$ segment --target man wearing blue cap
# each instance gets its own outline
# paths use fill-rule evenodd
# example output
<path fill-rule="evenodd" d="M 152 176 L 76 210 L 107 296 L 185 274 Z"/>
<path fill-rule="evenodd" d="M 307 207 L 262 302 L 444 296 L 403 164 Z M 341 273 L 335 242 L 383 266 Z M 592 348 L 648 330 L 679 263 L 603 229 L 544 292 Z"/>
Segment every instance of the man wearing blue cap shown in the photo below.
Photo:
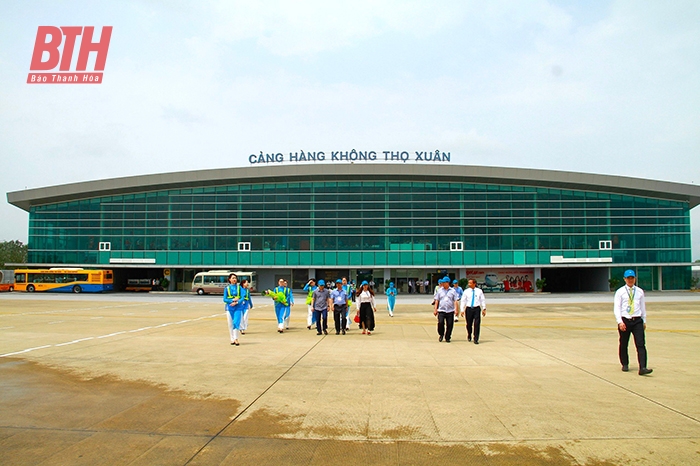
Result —
<path fill-rule="evenodd" d="M 314 311 L 314 316 L 316 323 L 317 335 L 328 334 L 327 329 L 327 316 L 328 310 L 331 306 L 330 292 L 325 288 L 325 281 L 322 279 L 318 281 L 318 287 L 313 291 L 312 298 L 312 303 Z"/>
<path fill-rule="evenodd" d="M 346 335 L 346 321 L 348 296 L 343 286 L 343 281 L 340 279 L 336 279 L 336 288 L 330 293 L 330 297 L 333 307 L 333 312 L 336 335 L 339 335 L 342 328 L 342 334 Z"/>
<path fill-rule="evenodd" d="M 618 324 L 619 340 L 619 358 L 624 372 L 629 371 L 629 362 L 628 347 L 630 335 L 633 335 L 636 348 L 639 366 L 639 375 L 646 375 L 652 373 L 652 369 L 647 368 L 647 354 L 645 344 L 646 314 L 644 291 L 635 285 L 636 278 L 634 270 L 629 270 L 624 272 L 625 285 L 616 291 L 614 299 L 614 314 Z"/>
<path fill-rule="evenodd" d="M 434 315 L 438 317 L 437 329 L 440 343 L 444 339 L 448 344 L 451 340 L 451 336 L 454 324 L 454 317 L 459 311 L 457 295 L 455 290 L 450 285 L 450 277 L 445 277 L 442 279 L 438 280 L 439 287 L 434 294 Z"/>

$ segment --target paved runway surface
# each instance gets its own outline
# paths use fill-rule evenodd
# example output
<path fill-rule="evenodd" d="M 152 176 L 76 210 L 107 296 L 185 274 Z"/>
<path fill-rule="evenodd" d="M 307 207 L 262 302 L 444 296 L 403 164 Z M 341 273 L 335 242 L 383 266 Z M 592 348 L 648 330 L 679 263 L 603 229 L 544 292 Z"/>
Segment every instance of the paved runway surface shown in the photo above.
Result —
<path fill-rule="evenodd" d="M 438 342 L 428 296 L 399 296 L 393 319 L 380 302 L 376 332 L 367 337 L 354 328 L 349 334 L 321 336 L 306 329 L 304 304 L 293 307 L 291 330 L 278 335 L 270 300 L 255 295 L 249 330 L 238 347 L 230 346 L 221 298 L 174 294 L 49 295 L 10 293 L 0 294 L 0 465 L 58 464 L 236 464 L 485 464 L 489 465 L 554 464 L 700 464 L 700 292 L 649 294 L 647 341 L 651 376 L 637 376 L 635 363 L 623 374 L 617 360 L 617 338 L 610 294 L 491 296 L 479 346 L 467 342 L 461 318 L 450 344 Z M 631 343 L 631 361 L 637 360 Z"/>

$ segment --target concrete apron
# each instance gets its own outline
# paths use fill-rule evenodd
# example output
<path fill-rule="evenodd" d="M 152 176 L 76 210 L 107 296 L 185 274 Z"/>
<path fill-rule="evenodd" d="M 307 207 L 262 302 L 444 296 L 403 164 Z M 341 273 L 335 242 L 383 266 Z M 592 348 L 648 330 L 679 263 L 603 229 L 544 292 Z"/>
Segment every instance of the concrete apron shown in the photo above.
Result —
<path fill-rule="evenodd" d="M 376 332 L 363 336 L 354 324 L 349 334 L 336 336 L 330 317 L 328 337 L 306 329 L 306 306 L 293 307 L 291 329 L 279 335 L 271 304 L 258 297 L 240 346 L 231 346 L 221 304 L 189 298 L 143 302 L 104 301 L 97 297 L 51 301 L 24 296 L 20 299 L 0 299 L 0 440 L 0 464 L 428 464 L 568 464 L 691 464 L 700 462 L 700 399 L 697 395 L 700 350 L 699 301 L 649 303 L 647 338 L 651 376 L 638 376 L 634 344 L 630 349 L 630 372 L 622 373 L 617 358 L 617 334 L 610 304 L 509 302 L 490 305 L 483 321 L 479 346 L 466 341 L 463 317 L 456 325 L 451 344 L 439 343 L 429 304 L 402 304 L 400 299 L 392 319 L 383 304 L 378 307 Z"/>

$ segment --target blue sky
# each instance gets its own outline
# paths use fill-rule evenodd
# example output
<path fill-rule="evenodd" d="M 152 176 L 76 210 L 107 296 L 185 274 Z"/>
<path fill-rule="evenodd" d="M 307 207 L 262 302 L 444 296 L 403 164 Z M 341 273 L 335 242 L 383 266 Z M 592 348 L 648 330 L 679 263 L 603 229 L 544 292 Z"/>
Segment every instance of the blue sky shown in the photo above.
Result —
<path fill-rule="evenodd" d="M 246 166 L 249 153 L 309 150 L 450 150 L 453 163 L 549 169 L 621 175 L 699 184 L 700 116 L 700 2 L 604 1 L 451 2 L 358 0 L 350 2 L 125 1 L 121 2 L 4 1 L 0 6 L 0 187 L 4 192 L 94 179 L 218 167 Z M 41 86 L 25 84 L 37 29 L 41 25 L 110 25 L 114 27 L 102 85 L 94 86 Z M 27 239 L 27 214 L 3 201 L 0 205 L 0 239 Z M 694 259 L 700 259 L 700 212 L 692 211 Z"/>

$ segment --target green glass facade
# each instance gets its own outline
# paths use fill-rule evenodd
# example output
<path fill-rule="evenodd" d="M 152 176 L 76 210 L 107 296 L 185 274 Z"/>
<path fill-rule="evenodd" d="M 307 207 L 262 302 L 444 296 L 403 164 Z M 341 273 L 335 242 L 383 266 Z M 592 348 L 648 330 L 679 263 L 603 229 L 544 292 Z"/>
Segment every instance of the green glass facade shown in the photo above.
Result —
<path fill-rule="evenodd" d="M 389 267 L 550 266 L 550 257 L 581 258 L 612 257 L 613 264 L 642 264 L 646 266 L 691 262 L 689 204 L 682 202 L 589 191 L 490 184 L 378 181 L 296 182 L 292 183 L 246 183 L 109 196 L 62 203 L 31 206 L 29 226 L 29 262 L 40 264 L 85 264 L 108 265 L 111 258 L 152 258 L 159 264 L 174 267 L 218 266 L 313 267 Z M 690 274 L 690 267 L 675 267 L 664 280 L 664 288 L 680 288 Z M 110 242 L 111 251 L 98 251 L 99 242 Z M 612 249 L 599 249 L 599 241 L 611 241 Z M 250 243 L 250 250 L 239 251 L 239 242 Z M 450 250 L 453 242 L 461 242 L 464 250 Z"/>

